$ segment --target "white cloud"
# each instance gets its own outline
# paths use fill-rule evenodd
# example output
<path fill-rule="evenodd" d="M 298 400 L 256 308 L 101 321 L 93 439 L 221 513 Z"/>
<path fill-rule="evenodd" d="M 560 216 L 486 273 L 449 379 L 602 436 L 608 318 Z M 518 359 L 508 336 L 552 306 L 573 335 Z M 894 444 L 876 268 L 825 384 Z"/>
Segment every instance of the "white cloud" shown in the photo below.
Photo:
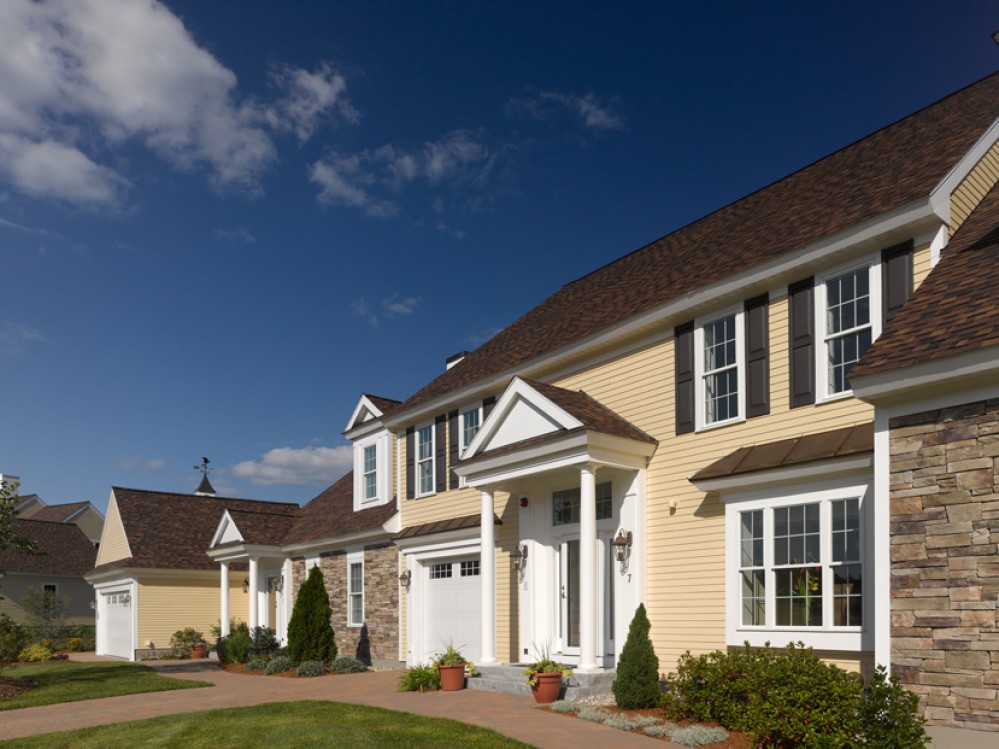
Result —
<path fill-rule="evenodd" d="M 351 446 L 340 446 L 335 448 L 321 447 L 307 447 L 298 449 L 287 447 L 273 449 L 264 454 L 260 461 L 243 461 L 232 468 L 232 475 L 242 479 L 248 479 L 257 484 L 271 485 L 276 484 L 299 485 L 318 483 L 331 483 L 352 468 L 353 451 Z"/>
<path fill-rule="evenodd" d="M 271 105 L 237 97 L 237 76 L 197 43 L 178 17 L 157 0 L 6 0 L 0 8 L 0 139 L 0 178 L 30 196 L 55 198 L 86 206 L 117 206 L 130 183 L 123 174 L 101 162 L 127 140 L 139 141 L 178 169 L 206 171 L 215 188 L 259 192 L 262 173 L 277 159 L 272 133 L 291 132 L 304 141 L 328 118 L 357 119 L 345 95 L 346 83 L 326 62 L 313 72 L 289 67 L 275 68 L 274 79 L 283 96 Z"/>
<path fill-rule="evenodd" d="M 166 462 L 163 458 L 145 459 L 139 459 L 132 458 L 121 461 L 120 466 L 124 470 L 132 472 L 143 473 L 157 471 L 162 469 L 166 466 Z"/>
<path fill-rule="evenodd" d="M 411 315 L 415 312 L 421 301 L 420 297 L 401 297 L 398 293 L 388 297 L 382 298 L 378 306 L 380 315 L 364 296 L 352 301 L 350 306 L 355 315 L 365 319 L 373 327 L 378 327 L 381 319 L 391 319 Z"/>
<path fill-rule="evenodd" d="M 0 324 L 0 351 L 12 354 L 21 353 L 28 344 L 46 341 L 40 330 L 12 322 L 6 321 Z"/>
<path fill-rule="evenodd" d="M 408 297 L 400 299 L 398 295 L 395 295 L 381 300 L 381 305 L 384 312 L 387 317 L 407 316 L 413 314 L 421 300 L 417 297 Z"/>
<path fill-rule="evenodd" d="M 414 151 L 403 150 L 391 144 L 351 154 L 332 153 L 312 165 L 309 178 L 323 189 L 316 198 L 320 203 L 357 208 L 372 216 L 390 217 L 398 213 L 398 206 L 390 199 L 374 196 L 375 189 L 398 193 L 410 184 L 422 182 L 435 187 L 447 183 L 458 185 L 485 184 L 492 172 L 497 156 L 486 144 L 481 134 L 465 130 L 454 131 L 435 141 L 428 141 Z"/>
<path fill-rule="evenodd" d="M 231 241 L 252 244 L 256 242 L 255 236 L 248 230 L 241 226 L 229 230 L 217 229 L 213 232 L 214 238 L 219 241 Z"/>
<path fill-rule="evenodd" d="M 0 227 L 6 228 L 32 235 L 46 236 L 55 237 L 61 239 L 61 236 L 56 233 L 46 229 L 29 227 L 0 217 Z"/>
<path fill-rule="evenodd" d="M 551 122 L 560 114 L 568 114 L 589 131 L 598 132 L 620 130 L 624 129 L 624 121 L 622 116 L 613 110 L 610 104 L 599 102 L 595 94 L 590 92 L 583 96 L 561 92 L 547 91 L 539 91 L 528 98 L 511 100 L 508 104 L 509 111 L 523 112 L 540 121 Z"/>

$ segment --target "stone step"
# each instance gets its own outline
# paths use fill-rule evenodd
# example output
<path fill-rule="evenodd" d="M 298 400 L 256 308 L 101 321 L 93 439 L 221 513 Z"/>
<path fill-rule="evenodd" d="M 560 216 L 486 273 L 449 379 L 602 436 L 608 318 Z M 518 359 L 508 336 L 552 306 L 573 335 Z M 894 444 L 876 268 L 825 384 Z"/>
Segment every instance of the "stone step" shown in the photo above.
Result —
<path fill-rule="evenodd" d="M 479 676 L 468 678 L 467 685 L 469 689 L 527 695 L 531 695 L 531 689 L 523 672 L 527 664 L 498 665 L 478 668 Z M 559 699 L 572 700 L 609 694 L 616 674 L 615 669 L 584 673 L 576 673 L 564 679 L 563 692 Z"/>

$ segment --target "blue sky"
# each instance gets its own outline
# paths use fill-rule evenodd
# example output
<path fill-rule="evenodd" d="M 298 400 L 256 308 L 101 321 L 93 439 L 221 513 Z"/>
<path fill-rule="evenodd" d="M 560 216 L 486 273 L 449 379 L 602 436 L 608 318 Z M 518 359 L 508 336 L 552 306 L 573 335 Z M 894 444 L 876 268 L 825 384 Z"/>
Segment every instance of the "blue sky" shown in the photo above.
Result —
<path fill-rule="evenodd" d="M 229 495 L 305 502 L 349 468 L 349 451 L 340 435 L 361 391 L 404 399 L 443 369 L 446 356 L 476 346 L 564 284 L 997 69 L 999 52 L 989 33 L 999 28 L 998 2 L 670 3 L 264 2 L 181 0 L 5 0 L 0 6 L 0 470 L 50 503 L 89 500 L 104 509 L 111 485 L 193 491 L 201 455 L 212 459 L 215 487 Z"/>

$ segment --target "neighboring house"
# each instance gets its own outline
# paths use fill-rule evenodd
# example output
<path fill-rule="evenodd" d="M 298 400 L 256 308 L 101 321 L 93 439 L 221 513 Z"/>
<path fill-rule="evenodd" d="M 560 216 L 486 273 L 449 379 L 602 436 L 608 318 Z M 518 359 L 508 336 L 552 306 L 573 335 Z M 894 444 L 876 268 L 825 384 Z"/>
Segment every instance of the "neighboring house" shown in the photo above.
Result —
<path fill-rule="evenodd" d="M 12 549 L 0 550 L 0 569 L 3 573 L 0 583 L 0 611 L 25 624 L 31 621 L 21 606 L 25 593 L 30 589 L 50 590 L 56 593 L 66 595 L 69 600 L 68 624 L 94 624 L 93 590 L 82 576 L 93 567 L 96 551 L 92 543 L 76 524 L 17 518 L 13 521 L 15 533 L 37 542 L 37 553 L 33 554 Z"/>
<path fill-rule="evenodd" d="M 53 505 L 47 505 L 36 495 L 30 495 L 18 506 L 18 515 L 23 518 L 55 522 L 70 523 L 77 525 L 91 541 L 95 546 L 99 543 L 104 523 L 104 516 L 89 502 L 82 502 Z"/>

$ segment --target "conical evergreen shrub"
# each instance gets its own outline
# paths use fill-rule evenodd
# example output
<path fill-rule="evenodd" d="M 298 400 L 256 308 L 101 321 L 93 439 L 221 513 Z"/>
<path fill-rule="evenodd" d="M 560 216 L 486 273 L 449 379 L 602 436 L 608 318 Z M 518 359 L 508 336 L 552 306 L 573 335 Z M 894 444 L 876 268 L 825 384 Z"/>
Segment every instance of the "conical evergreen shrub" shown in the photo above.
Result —
<path fill-rule="evenodd" d="M 308 661 L 321 661 L 329 663 L 336 657 L 337 651 L 334 639 L 334 632 L 330 623 L 331 609 L 322 574 L 318 567 L 313 567 L 310 571 L 305 583 L 300 587 L 288 627 L 288 656 L 295 663 L 302 663 Z"/>
<path fill-rule="evenodd" d="M 617 665 L 617 673 L 612 688 L 616 703 L 621 709 L 643 709 L 659 707 L 661 698 L 661 691 L 659 685 L 659 661 L 655 654 L 649 634 L 651 626 L 647 616 L 644 604 L 640 604 L 631 623 L 628 636 Z"/>

